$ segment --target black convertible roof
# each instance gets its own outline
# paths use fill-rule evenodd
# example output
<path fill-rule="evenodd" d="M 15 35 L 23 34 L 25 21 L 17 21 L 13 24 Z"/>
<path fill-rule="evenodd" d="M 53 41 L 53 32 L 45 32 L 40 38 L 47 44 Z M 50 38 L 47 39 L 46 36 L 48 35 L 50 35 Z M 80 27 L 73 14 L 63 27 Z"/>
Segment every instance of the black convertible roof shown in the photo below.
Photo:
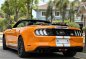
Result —
<path fill-rule="evenodd" d="M 22 19 L 24 20 L 20 20 L 12 27 L 14 28 L 20 23 L 24 21 L 27 21 L 32 23 L 41 22 L 47 23 L 51 24 L 51 22 L 43 20 L 34 20 Z"/>
<path fill-rule="evenodd" d="M 51 22 L 43 20 L 30 20 L 24 19 L 26 20 L 20 20 L 17 22 L 27 21 L 34 22 L 32 23 L 36 22 L 40 22 L 51 23 Z"/>
<path fill-rule="evenodd" d="M 65 23 L 54 23 L 52 24 L 51 22 L 43 20 L 34 20 L 22 19 L 24 20 L 20 20 L 12 27 L 14 28 L 20 23 L 24 21 L 31 22 L 31 23 L 42 22 L 47 23 L 53 25 L 65 26 L 69 26 Z"/>

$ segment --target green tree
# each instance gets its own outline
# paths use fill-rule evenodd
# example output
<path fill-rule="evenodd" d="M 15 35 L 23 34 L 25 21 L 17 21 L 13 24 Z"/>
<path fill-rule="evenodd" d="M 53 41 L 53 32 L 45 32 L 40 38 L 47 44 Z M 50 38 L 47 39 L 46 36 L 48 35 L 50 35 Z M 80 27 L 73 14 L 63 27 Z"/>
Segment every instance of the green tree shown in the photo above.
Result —
<path fill-rule="evenodd" d="M 18 21 L 19 17 L 22 16 L 27 16 L 27 19 L 32 19 L 32 11 L 35 7 L 36 9 L 39 1 L 40 0 L 5 0 L 5 2 L 2 6 L 2 9 L 6 15 L 7 14 L 9 17 L 10 20 L 10 15 L 14 15 L 14 20 L 15 22 Z M 12 13 L 11 14 L 11 12 L 12 12 Z"/>
<path fill-rule="evenodd" d="M 50 0 L 48 4 L 48 6 L 46 14 L 46 20 L 50 15 L 51 17 L 51 23 L 52 21 L 54 16 L 52 12 L 53 12 L 53 8 L 55 7 L 55 11 L 59 10 L 61 15 L 62 15 L 62 21 L 63 23 L 66 18 L 65 16 L 69 2 L 69 0 L 56 0 L 52 1 Z"/>
<path fill-rule="evenodd" d="M 1 11 L 2 9 L 5 14 L 5 18 L 9 21 L 8 24 L 9 26 L 11 24 L 11 20 L 10 17 L 13 13 L 12 9 L 11 11 L 11 6 L 9 0 L 6 0 L 4 4 L 2 5 L 1 9 Z"/>
<path fill-rule="evenodd" d="M 74 22 L 74 19 L 75 15 L 74 17 L 75 13 L 79 12 L 78 11 L 77 8 L 79 6 L 80 2 L 79 0 L 74 0 L 74 1 L 70 3 L 70 7 L 69 14 L 70 21 Z"/>
<path fill-rule="evenodd" d="M 0 15 L 3 19 L 4 17 L 4 13 L 1 9 L 0 11 Z"/>
<path fill-rule="evenodd" d="M 57 10 L 58 9 L 59 10 L 61 15 L 62 15 L 62 22 L 64 22 L 65 18 L 65 16 L 69 2 L 69 0 L 54 0 L 54 2 Z"/>
<path fill-rule="evenodd" d="M 32 10 L 38 6 L 39 0 L 25 0 L 26 3 L 25 3 L 27 10 L 27 19 L 32 19 Z"/>
<path fill-rule="evenodd" d="M 48 20 L 48 17 L 51 17 L 51 24 L 54 17 L 53 13 L 53 9 L 54 5 L 53 1 L 50 0 L 48 4 L 47 10 L 46 13 L 46 20 Z"/>
<path fill-rule="evenodd" d="M 86 0 L 82 0 L 82 2 L 86 2 Z"/>
<path fill-rule="evenodd" d="M 24 5 L 24 0 L 9 0 L 11 4 L 12 9 L 10 10 L 13 10 L 14 14 L 13 13 L 14 17 L 14 20 L 15 22 L 18 21 L 19 15 L 19 13 L 21 9 L 22 8 L 26 7 Z"/>

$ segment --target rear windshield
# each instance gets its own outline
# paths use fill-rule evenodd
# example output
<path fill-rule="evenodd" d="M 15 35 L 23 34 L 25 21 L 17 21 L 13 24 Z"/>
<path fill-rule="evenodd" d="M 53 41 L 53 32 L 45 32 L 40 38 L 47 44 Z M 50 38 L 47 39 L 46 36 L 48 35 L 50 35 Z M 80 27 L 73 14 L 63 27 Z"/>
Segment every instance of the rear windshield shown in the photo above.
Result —
<path fill-rule="evenodd" d="M 46 31 L 48 35 L 53 36 L 82 36 L 82 31 L 81 30 L 77 30 L 65 29 L 47 29 Z"/>

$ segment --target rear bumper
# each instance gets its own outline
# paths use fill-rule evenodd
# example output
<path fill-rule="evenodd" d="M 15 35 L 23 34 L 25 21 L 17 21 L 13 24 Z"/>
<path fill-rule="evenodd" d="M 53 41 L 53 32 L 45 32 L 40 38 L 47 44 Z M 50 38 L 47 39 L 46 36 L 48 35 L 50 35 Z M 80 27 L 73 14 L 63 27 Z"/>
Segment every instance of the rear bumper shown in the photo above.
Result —
<path fill-rule="evenodd" d="M 39 51 L 39 52 L 43 51 L 50 52 L 61 52 L 65 51 L 69 49 L 73 51 L 80 52 L 84 51 L 83 50 L 83 47 L 39 47 L 34 51 Z"/>

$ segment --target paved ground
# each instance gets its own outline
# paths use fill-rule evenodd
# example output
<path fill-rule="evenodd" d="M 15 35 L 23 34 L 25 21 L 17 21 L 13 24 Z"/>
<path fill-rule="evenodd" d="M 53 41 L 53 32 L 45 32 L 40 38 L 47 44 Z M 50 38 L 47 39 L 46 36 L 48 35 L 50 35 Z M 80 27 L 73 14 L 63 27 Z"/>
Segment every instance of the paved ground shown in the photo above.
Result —
<path fill-rule="evenodd" d="M 59 53 L 45 54 L 31 54 L 27 56 L 29 57 L 23 58 L 19 58 L 17 52 L 18 51 L 13 50 L 9 49 L 11 50 L 3 50 L 2 47 L 2 40 L 0 38 L 0 59 L 86 59 L 86 53 L 77 53 L 76 56 L 72 57 L 73 58 L 67 57 L 65 57 L 61 54 L 63 53 Z M 1 34 L 0 37 L 2 37 Z"/>

